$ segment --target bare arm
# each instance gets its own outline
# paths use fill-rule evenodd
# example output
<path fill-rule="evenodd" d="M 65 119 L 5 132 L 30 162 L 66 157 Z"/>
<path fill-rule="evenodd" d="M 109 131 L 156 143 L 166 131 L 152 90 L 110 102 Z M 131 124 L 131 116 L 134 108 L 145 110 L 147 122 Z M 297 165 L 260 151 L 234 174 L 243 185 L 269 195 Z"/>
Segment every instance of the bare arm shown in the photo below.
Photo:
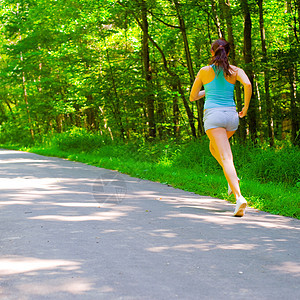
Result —
<path fill-rule="evenodd" d="M 243 107 L 241 112 L 239 112 L 239 117 L 242 118 L 245 116 L 246 116 L 249 106 L 251 98 L 252 92 L 252 86 L 250 81 L 248 77 L 245 72 L 241 69 L 238 69 L 237 78 L 237 80 L 241 82 L 241 83 L 244 87 L 244 107 Z"/>
<path fill-rule="evenodd" d="M 205 95 L 205 91 L 203 90 L 201 91 L 203 84 L 201 77 L 202 74 L 201 69 L 198 73 L 193 85 L 192 88 L 190 95 L 190 101 L 195 101 L 200 99 L 204 97 Z"/>

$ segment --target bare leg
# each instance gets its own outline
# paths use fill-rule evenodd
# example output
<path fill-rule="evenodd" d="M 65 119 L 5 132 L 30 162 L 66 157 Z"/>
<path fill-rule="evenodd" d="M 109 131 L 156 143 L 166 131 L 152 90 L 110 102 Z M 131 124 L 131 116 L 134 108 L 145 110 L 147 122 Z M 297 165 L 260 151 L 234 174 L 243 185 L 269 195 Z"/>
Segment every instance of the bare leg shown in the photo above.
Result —
<path fill-rule="evenodd" d="M 210 150 L 212 154 L 223 168 L 224 174 L 236 198 L 240 197 L 241 195 L 238 178 L 236 172 L 233 162 L 233 158 L 230 145 L 228 138 L 232 136 L 234 132 L 228 132 L 223 128 L 215 128 L 207 130 L 206 132 L 210 140 Z"/>
<path fill-rule="evenodd" d="M 210 151 L 213 156 L 218 162 L 221 166 L 222 167 L 223 167 L 217 152 L 215 152 L 217 151 L 213 148 L 212 143 L 210 140 L 209 149 Z M 236 131 L 226 131 L 227 135 L 228 140 L 235 132 Z"/>
<path fill-rule="evenodd" d="M 212 143 L 213 142 L 210 142 L 209 147 L 209 149 L 212 155 L 218 162 L 221 166 L 222 168 L 222 164 L 220 159 L 215 149 L 213 148 Z"/>

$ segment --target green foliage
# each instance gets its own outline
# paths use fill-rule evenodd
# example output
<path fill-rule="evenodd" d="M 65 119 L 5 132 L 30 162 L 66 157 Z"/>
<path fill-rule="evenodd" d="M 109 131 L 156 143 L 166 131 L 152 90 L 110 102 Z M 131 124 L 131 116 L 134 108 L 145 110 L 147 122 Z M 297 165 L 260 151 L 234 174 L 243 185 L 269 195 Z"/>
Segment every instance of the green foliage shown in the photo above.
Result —
<path fill-rule="evenodd" d="M 208 139 L 196 140 L 181 142 L 175 140 L 171 140 L 167 142 L 157 141 L 146 142 L 141 141 L 125 143 L 121 141 L 113 141 L 107 136 L 91 133 L 79 128 L 75 128 L 65 133 L 57 134 L 42 143 L 48 147 L 54 147 L 62 151 L 66 151 L 81 152 L 86 154 L 92 152 L 98 152 L 100 156 L 108 156 L 114 159 L 119 158 L 124 160 L 131 159 L 136 161 L 152 163 L 162 166 L 178 167 L 190 170 L 204 174 L 215 174 L 222 175 L 223 171 L 209 151 Z M 299 186 L 300 176 L 300 151 L 297 147 L 291 146 L 286 146 L 279 149 L 270 148 L 266 149 L 248 145 L 233 144 L 232 149 L 236 168 L 241 179 L 252 180 L 263 184 L 268 183 L 278 183 L 291 187 L 295 187 Z"/>
<path fill-rule="evenodd" d="M 241 150 L 237 151 L 239 154 L 237 158 L 238 163 L 237 168 L 244 167 L 244 173 L 245 177 L 246 177 L 252 174 L 252 178 L 256 178 L 258 180 L 263 183 L 270 182 L 278 182 L 287 183 L 293 186 L 300 180 L 300 153 L 299 149 L 292 147 L 288 147 L 281 149 L 277 150 L 271 149 L 254 149 L 249 153 L 245 155 L 246 149 L 242 152 Z M 238 161 L 241 156 L 243 161 Z"/>
<path fill-rule="evenodd" d="M 59 150 L 66 151 L 89 152 L 100 148 L 104 145 L 111 144 L 110 138 L 100 134 L 93 134 L 88 132 L 84 129 L 78 128 L 74 128 L 62 134 L 56 134 L 51 140 L 51 144 L 55 145 Z"/>
<path fill-rule="evenodd" d="M 197 118 L 199 106 L 187 101 L 193 76 L 210 58 L 210 43 L 222 33 L 227 38 L 231 27 L 223 6 L 224 1 L 179 1 L 180 6 L 176 6 L 177 1 L 120 1 L 108 0 L 96 1 L 52 0 L 20 1 L 2 0 L 0 10 L 1 27 L 0 32 L 0 122 L 3 131 L 10 132 L 12 136 L 8 140 L 14 141 L 26 140 L 24 134 L 28 134 L 28 139 L 37 139 L 44 134 L 67 131 L 74 127 L 80 127 L 93 132 L 98 131 L 117 138 L 131 139 L 147 139 L 149 133 L 150 103 L 152 98 L 154 112 L 153 119 L 156 136 L 163 140 L 171 138 L 189 139 L 192 135 L 191 119 L 195 122 L 197 136 L 201 137 L 201 119 Z M 299 38 L 300 34 L 298 10 L 292 5 L 284 5 L 279 1 L 263 0 L 263 9 L 267 54 L 267 58 L 263 56 L 261 47 L 259 8 L 255 0 L 231 0 L 230 5 L 232 29 L 235 47 L 235 60 L 239 66 L 246 67 L 243 54 L 244 42 L 243 38 L 244 18 L 241 2 L 248 3 L 252 22 L 252 44 L 255 99 L 259 97 L 255 111 L 257 136 L 266 141 L 268 136 L 267 120 L 271 118 L 267 113 L 265 78 L 264 71 L 270 70 L 270 82 L 269 87 L 272 106 L 272 122 L 276 139 L 281 140 L 287 137 L 295 144 L 300 143 L 296 136 L 299 129 Z M 143 33 L 141 3 L 145 3 L 148 26 L 148 42 L 150 73 L 147 82 L 144 67 L 145 54 L 142 48 L 141 37 Z M 195 65 L 188 68 L 188 58 Z M 24 125 L 30 129 L 23 132 Z M 246 119 L 246 129 L 250 122 Z M 21 129 L 13 131 L 13 126 Z"/>
<path fill-rule="evenodd" d="M 203 173 L 211 173 L 211 174 L 220 172 L 220 167 L 216 161 L 212 156 L 209 151 L 209 145 L 208 140 L 205 136 L 200 140 L 195 140 L 191 142 L 182 145 L 182 148 L 179 155 L 175 158 L 173 164 L 176 165 L 181 166 L 185 168 L 193 168 L 199 170 Z"/>
<path fill-rule="evenodd" d="M 30 135 L 30 128 L 26 125 L 22 127 L 10 122 L 7 122 L 0 126 L 0 143 L 3 144 L 9 145 L 28 146 L 35 144 Z"/>

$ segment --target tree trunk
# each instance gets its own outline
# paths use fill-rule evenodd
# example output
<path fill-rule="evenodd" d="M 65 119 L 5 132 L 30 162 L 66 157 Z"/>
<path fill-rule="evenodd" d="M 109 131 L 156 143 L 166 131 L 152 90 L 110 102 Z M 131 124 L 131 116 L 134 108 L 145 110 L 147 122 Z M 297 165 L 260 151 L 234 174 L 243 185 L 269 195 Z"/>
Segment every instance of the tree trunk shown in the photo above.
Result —
<path fill-rule="evenodd" d="M 217 13 L 215 5 L 215 0 L 211 0 L 211 7 L 214 14 L 214 19 L 216 27 L 217 27 L 218 35 L 219 38 L 225 38 L 224 34 L 221 28 L 221 25 L 218 14 Z"/>
<path fill-rule="evenodd" d="M 168 62 L 164 53 L 160 47 L 149 34 L 148 30 L 145 33 L 148 38 L 148 39 L 159 52 L 161 56 L 163 61 L 163 65 L 167 73 L 171 76 L 172 80 L 177 87 L 178 87 L 178 91 L 181 96 L 188 118 L 192 133 L 193 136 L 196 137 L 196 131 L 195 127 L 194 120 L 195 119 L 193 113 L 190 108 L 184 94 L 184 92 L 181 86 L 180 78 L 179 77 L 176 73 L 172 71 L 168 65 Z M 131 12 L 135 19 L 139 27 L 143 30 L 143 26 L 135 11 L 129 9 L 130 13 Z M 123 7 L 127 9 L 128 9 L 122 2 L 118 1 L 119 4 Z"/>
<path fill-rule="evenodd" d="M 186 100 L 184 92 L 182 88 L 180 80 L 178 78 L 177 83 L 178 91 L 181 96 L 182 99 L 187 113 L 189 122 L 192 132 L 193 137 L 197 137 L 195 125 L 194 127 L 194 117 L 193 113 L 190 108 L 188 104 L 188 101 Z M 199 125 L 203 127 L 202 124 L 202 122 L 200 122 Z M 205 131 L 203 129 L 203 128 L 201 130 Z"/>
<path fill-rule="evenodd" d="M 299 130 L 300 126 L 300 123 L 298 115 L 297 93 L 296 82 L 297 74 L 298 76 L 297 69 L 297 61 L 292 61 L 288 70 L 288 74 L 290 87 L 290 114 L 292 129 L 291 136 L 291 140 L 293 144 L 296 144 L 300 142 L 296 140 L 300 138 L 299 136 L 296 135 L 300 134 Z M 298 42 L 298 40 L 295 28 L 295 26 L 292 34 L 291 30 L 290 29 L 289 36 L 289 41 L 291 46 L 295 41 L 293 34 L 294 33 L 295 33 L 296 42 Z M 291 0 L 287 0 L 286 4 L 287 6 L 287 12 L 292 15 L 292 7 Z M 298 9 L 299 7 L 299 0 L 298 2 Z"/>
<path fill-rule="evenodd" d="M 274 139 L 273 118 L 273 104 L 271 100 L 270 93 L 270 82 L 269 77 L 270 79 L 268 68 L 264 67 L 264 85 L 265 89 L 266 111 L 266 115 L 263 117 L 267 118 L 267 127 L 270 146 L 273 147 L 274 145 Z M 265 38 L 264 18 L 263 17 L 263 0 L 258 0 L 259 12 L 259 17 L 260 31 L 262 48 L 263 60 L 264 64 L 266 64 L 268 60 L 267 53 Z"/>
<path fill-rule="evenodd" d="M 114 138 L 110 127 L 108 126 L 106 117 L 105 116 L 104 111 L 100 106 L 98 107 L 101 113 L 103 122 L 104 122 L 104 129 L 107 130 L 108 130 L 108 132 L 111 138 L 111 140 L 114 140 Z M 102 132 L 101 133 L 102 135 Z"/>
<path fill-rule="evenodd" d="M 29 129 L 30 127 L 30 134 L 33 141 L 34 139 L 34 130 L 33 130 L 31 118 L 30 113 L 28 99 L 26 84 L 26 80 L 25 73 L 23 70 L 22 74 L 23 90 L 24 100 L 26 108 L 27 115 L 28 119 Z M 21 59 L 22 61 L 22 58 Z"/>
<path fill-rule="evenodd" d="M 178 1 L 179 0 L 174 0 L 174 3 L 179 23 L 180 30 L 182 34 L 184 46 L 187 65 L 189 73 L 191 87 L 193 85 L 195 78 L 190 51 L 186 32 L 186 28 L 184 19 L 182 17 L 180 10 L 180 5 Z M 198 120 L 198 125 L 202 124 L 203 114 L 204 102 L 202 101 L 196 101 Z M 198 126 L 199 135 L 203 135 L 204 133 L 203 126 Z"/>
<path fill-rule="evenodd" d="M 99 126 L 97 121 L 96 118 L 96 112 L 94 107 L 88 107 L 85 112 L 87 119 L 86 119 L 88 130 L 93 131 L 95 131 L 99 130 Z M 90 97 L 92 97 L 91 95 Z"/>
<path fill-rule="evenodd" d="M 294 137 L 293 144 L 296 145 L 300 146 L 300 113 L 299 96 L 299 92 L 296 87 L 296 83 L 300 82 L 299 81 L 299 75 L 297 65 L 296 66 L 294 70 L 294 74 L 295 82 L 294 80 L 295 98 L 295 111 L 292 120 L 292 125 L 294 128 Z M 293 125 L 293 119 L 295 123 Z"/>
<path fill-rule="evenodd" d="M 296 1 L 297 6 L 298 18 L 298 31 L 300 35 L 300 0 L 296 0 L 297 2 Z"/>
<path fill-rule="evenodd" d="M 247 0 L 241 0 L 243 10 L 244 18 L 244 58 L 246 66 L 245 70 L 253 86 L 254 78 L 252 64 L 252 37 L 251 39 L 252 25 L 251 18 Z M 257 103 L 254 94 L 255 89 L 254 88 L 251 99 L 251 103 L 249 107 L 248 114 L 248 118 L 249 130 L 250 136 L 253 142 L 256 143 L 258 127 L 257 129 L 257 115 L 256 111 L 257 107 Z"/>
<path fill-rule="evenodd" d="M 152 81 L 150 62 L 149 52 L 148 35 L 149 35 L 148 31 L 147 8 L 145 0 L 141 0 L 141 11 L 142 19 L 141 17 L 142 33 L 142 48 L 143 64 L 145 76 L 146 84 L 146 96 L 147 110 L 149 126 L 149 137 L 153 139 L 156 135 L 155 113 L 154 104 L 154 98 L 153 94 L 151 90 L 151 79 Z"/>
<path fill-rule="evenodd" d="M 157 129 L 157 134 L 159 137 L 159 139 L 163 140 L 168 130 L 164 124 L 166 121 L 165 114 L 165 110 L 164 103 L 160 100 L 159 99 L 156 103 L 157 108 L 156 109 L 156 113 L 157 121 L 156 125 Z"/>
<path fill-rule="evenodd" d="M 297 144 L 296 140 L 299 129 L 299 122 L 297 110 L 297 100 L 296 93 L 295 72 L 295 68 L 293 65 L 288 71 L 289 76 L 290 92 L 290 107 L 291 123 L 292 127 L 291 138 L 293 144 Z"/>
<path fill-rule="evenodd" d="M 63 131 L 63 120 L 64 118 L 63 114 L 58 114 L 56 117 L 56 125 L 57 131 L 58 133 L 62 133 Z"/>
<path fill-rule="evenodd" d="M 232 21 L 232 16 L 231 12 L 230 1 L 228 0 L 222 0 L 220 1 L 221 9 L 223 10 L 226 22 L 227 27 L 228 41 L 230 44 L 230 59 L 233 65 L 237 65 L 236 60 L 235 44 L 233 32 Z M 245 142 L 246 138 L 246 120 L 247 119 L 244 118 L 240 119 L 240 123 L 238 131 L 238 136 L 241 142 Z M 242 107 L 242 99 L 240 83 L 238 82 L 237 81 L 235 88 L 235 93 L 236 103 L 238 111 L 241 111 Z"/>
<path fill-rule="evenodd" d="M 179 94 L 180 94 L 187 114 L 193 137 L 197 137 L 196 130 L 194 122 L 195 117 L 194 117 L 193 113 L 190 108 L 187 99 L 186 101 L 184 90 L 182 89 L 181 82 L 179 76 L 172 71 L 169 67 L 165 56 L 162 50 L 158 45 L 153 39 L 153 38 L 148 35 L 148 38 L 155 47 L 157 48 L 161 55 L 163 60 L 163 64 L 165 69 L 175 83 L 173 83 L 177 86 Z M 202 126 L 202 124 L 200 121 L 200 126 Z M 203 112 L 204 111 L 200 111 L 200 113 Z"/>
<path fill-rule="evenodd" d="M 120 131 L 122 139 L 125 139 L 125 132 L 121 116 L 120 107 L 120 100 L 118 96 L 116 83 L 115 80 L 111 64 L 108 50 L 107 48 L 107 59 L 110 71 L 111 79 L 112 80 L 113 94 L 114 94 L 111 100 L 111 103 L 113 108 L 113 112 L 115 119 L 116 119 L 119 126 Z"/>
<path fill-rule="evenodd" d="M 173 134 L 175 137 L 179 137 L 180 133 L 179 119 L 180 113 L 178 102 L 178 98 L 177 95 L 174 95 L 173 102 Z M 173 91 L 177 91 L 178 89 L 174 84 L 172 87 Z"/>
<path fill-rule="evenodd" d="M 28 97 L 26 83 L 26 78 L 25 73 L 26 72 L 22 71 L 22 80 L 23 94 L 26 110 L 28 121 L 28 125 L 30 129 L 30 134 L 33 141 L 34 141 L 34 132 L 31 119 L 29 105 L 28 101 Z M 20 59 L 22 67 L 23 67 L 23 55 L 21 51 L 20 53 Z M 19 29 L 19 38 L 20 42 L 22 40 L 21 29 Z M 19 13 L 19 8 L 20 4 L 18 2 L 17 7 L 17 16 Z"/>

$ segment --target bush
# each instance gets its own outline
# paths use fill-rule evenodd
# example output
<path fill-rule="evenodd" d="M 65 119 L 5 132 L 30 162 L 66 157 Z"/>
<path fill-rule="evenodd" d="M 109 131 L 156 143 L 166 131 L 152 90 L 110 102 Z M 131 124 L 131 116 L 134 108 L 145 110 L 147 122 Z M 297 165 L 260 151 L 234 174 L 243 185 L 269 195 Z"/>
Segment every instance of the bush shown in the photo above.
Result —
<path fill-rule="evenodd" d="M 284 147 L 281 149 L 264 149 L 248 145 L 234 144 L 232 150 L 234 158 L 234 162 L 237 170 L 238 176 L 255 180 L 257 180 L 263 183 L 270 182 L 275 182 L 288 184 L 294 186 L 299 185 L 300 179 L 300 150 L 296 147 Z M 199 141 L 190 142 L 185 145 L 180 145 L 180 154 L 175 156 L 174 159 L 173 164 L 188 168 L 197 168 L 203 172 L 213 174 L 219 173 L 221 169 L 216 161 L 209 152 L 209 144 L 207 138 Z"/>
<path fill-rule="evenodd" d="M 201 140 L 197 140 L 191 141 L 185 144 L 181 145 L 180 150 L 174 158 L 173 164 L 178 165 L 185 168 L 196 168 L 201 170 L 201 172 L 214 174 L 220 172 L 221 168 L 215 159 L 211 154 L 209 150 L 209 143 L 207 138 L 202 138 Z"/>
<path fill-rule="evenodd" d="M 0 127 L 0 143 L 3 144 L 7 144 L 24 146 L 28 146 L 34 144 L 34 142 L 30 135 L 30 129 L 26 126 L 24 127 L 18 126 L 12 123 L 8 123 L 6 124 L 2 124 Z"/>
<path fill-rule="evenodd" d="M 261 182 L 279 182 L 286 183 L 290 184 L 294 186 L 300 181 L 300 151 L 296 148 L 291 148 L 285 149 L 278 150 L 271 149 L 265 150 L 257 149 L 252 152 L 248 163 L 245 172 L 252 175 L 252 177 L 257 179 Z"/>
<path fill-rule="evenodd" d="M 64 133 L 58 134 L 53 137 L 52 143 L 59 149 L 64 151 L 75 150 L 82 152 L 84 151 L 89 152 L 98 149 L 102 146 L 111 143 L 111 139 L 103 135 L 99 134 L 95 134 L 88 132 L 84 129 L 78 128 L 74 128 Z"/>
<path fill-rule="evenodd" d="M 181 168 L 194 169 L 202 173 L 209 174 L 222 174 L 222 169 L 209 151 L 209 142 L 206 136 L 197 140 L 181 141 L 179 142 L 175 140 L 161 141 L 154 140 L 150 142 L 143 140 L 138 140 L 134 142 L 112 141 L 110 137 L 96 133 L 92 133 L 80 128 L 74 128 L 69 131 L 44 138 L 43 143 L 46 148 L 53 147 L 63 151 L 84 152 L 97 152 L 99 156 L 122 158 L 124 160 L 129 159 L 133 159 L 137 161 L 154 163 L 166 166 L 180 166 Z M 300 187 L 300 151 L 298 147 L 287 145 L 283 146 L 279 149 L 254 147 L 253 145 L 242 145 L 237 143 L 232 145 L 232 150 L 237 171 L 239 177 L 264 183 L 272 182 L 281 183 L 294 187 Z M 19 143 L 25 143 L 22 138 L 22 134 L 20 131 L 20 136 Z"/>

